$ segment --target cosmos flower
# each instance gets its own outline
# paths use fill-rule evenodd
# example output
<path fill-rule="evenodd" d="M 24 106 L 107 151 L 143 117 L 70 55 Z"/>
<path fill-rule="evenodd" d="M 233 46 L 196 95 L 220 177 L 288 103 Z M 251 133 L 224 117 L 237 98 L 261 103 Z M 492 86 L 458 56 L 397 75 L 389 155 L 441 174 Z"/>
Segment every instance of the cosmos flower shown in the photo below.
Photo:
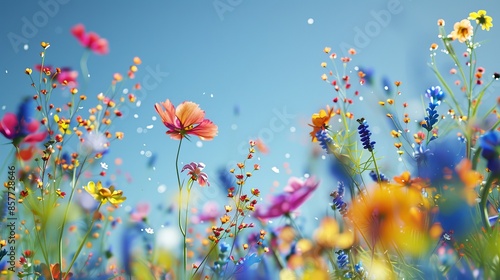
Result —
<path fill-rule="evenodd" d="M 492 17 L 486 15 L 486 11 L 484 10 L 480 10 L 477 12 L 471 12 L 469 15 L 468 19 L 471 20 L 476 20 L 476 23 L 481 25 L 482 30 L 490 31 L 488 30 L 493 26 L 492 21 Z"/>
<path fill-rule="evenodd" d="M 199 108 L 198 104 L 188 101 L 181 103 L 176 109 L 168 98 L 165 102 L 155 104 L 155 109 L 160 116 L 164 124 L 168 129 L 167 133 L 173 139 L 179 140 L 189 135 L 189 134 L 198 136 L 202 140 L 212 140 L 217 134 L 219 128 L 208 119 L 205 119 L 205 112 Z"/>
<path fill-rule="evenodd" d="M 319 182 L 313 178 L 309 178 L 304 181 L 295 177 L 290 177 L 288 184 L 285 188 L 283 193 L 276 196 L 271 199 L 270 203 L 265 206 L 257 207 L 255 214 L 256 218 L 266 219 L 278 217 L 284 215 L 290 214 L 304 203 L 311 195 L 314 190 L 319 186 Z"/>
<path fill-rule="evenodd" d="M 21 103 L 18 109 L 17 115 L 12 113 L 6 113 L 0 121 L 0 132 L 8 139 L 12 140 L 12 142 L 17 148 L 22 143 L 35 143 L 43 141 L 48 135 L 47 131 L 39 131 L 39 123 L 32 115 L 34 108 L 31 107 L 31 99 L 27 99 Z"/>
<path fill-rule="evenodd" d="M 182 173 L 185 170 L 189 170 L 187 174 L 191 177 L 189 178 L 194 181 L 198 181 L 199 185 L 203 187 L 203 186 L 207 185 L 210 186 L 209 182 L 208 181 L 208 175 L 201 171 L 205 168 L 205 164 L 201 163 L 202 162 L 198 163 L 192 162 L 190 164 L 186 164 L 181 170 Z"/>
<path fill-rule="evenodd" d="M 471 38 L 473 34 L 473 28 L 469 20 L 467 19 L 463 19 L 462 21 L 455 23 L 454 28 L 454 30 L 450 33 L 449 37 L 453 40 L 459 39 L 457 40 L 461 43 L 463 43 Z"/>
<path fill-rule="evenodd" d="M 71 28 L 71 33 L 75 36 L 82 46 L 86 47 L 92 51 L 97 54 L 102 55 L 109 53 L 109 46 L 108 41 L 100 36 L 94 32 L 90 32 L 86 33 L 85 28 L 83 24 L 78 24 Z"/>
<path fill-rule="evenodd" d="M 104 204 L 108 201 L 115 206 L 117 206 L 125 201 L 127 197 L 123 197 L 123 191 L 119 190 L 115 190 L 114 186 L 107 188 L 102 187 L 102 183 L 100 181 L 95 184 L 92 180 L 84 188 L 95 200 L 99 201 Z"/>

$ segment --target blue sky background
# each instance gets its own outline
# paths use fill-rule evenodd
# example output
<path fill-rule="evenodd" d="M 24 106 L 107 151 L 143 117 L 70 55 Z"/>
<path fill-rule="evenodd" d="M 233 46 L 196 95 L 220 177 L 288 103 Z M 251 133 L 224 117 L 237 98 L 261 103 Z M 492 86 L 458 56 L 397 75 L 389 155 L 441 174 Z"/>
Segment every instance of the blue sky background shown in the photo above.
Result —
<path fill-rule="evenodd" d="M 367 99 L 356 116 L 370 117 L 378 112 L 374 103 L 367 103 L 381 89 L 380 81 L 385 75 L 390 81 L 401 80 L 408 98 L 419 101 L 423 91 L 437 82 L 428 65 L 430 44 L 438 41 L 436 19 L 444 18 L 448 32 L 455 22 L 467 17 L 469 12 L 484 9 L 493 17 L 494 26 L 489 33 L 480 32 L 478 39 L 486 38 L 478 58 L 489 74 L 500 70 L 498 57 L 500 9 L 494 1 L 325 1 L 252 1 L 248 0 L 190 1 L 109 1 L 43 0 L 39 1 L 0 1 L 0 85 L 0 115 L 14 111 L 22 98 L 33 94 L 29 81 L 23 70 L 39 62 L 40 41 L 52 43 L 47 55 L 47 64 L 78 68 L 83 49 L 69 31 L 76 23 L 83 23 L 88 31 L 95 31 L 110 42 L 110 54 L 103 56 L 91 55 L 88 64 L 91 76 L 88 89 L 89 105 L 96 94 L 107 89 L 113 73 L 126 71 L 135 55 L 143 60 L 135 81 L 142 82 L 149 77 L 152 86 L 136 94 L 141 106 L 132 106 L 123 119 L 116 122 L 116 126 L 125 133 L 125 139 L 112 145 L 110 153 L 102 160 L 110 165 L 110 173 L 119 169 L 133 180 L 129 182 L 122 176 L 116 182 L 129 198 L 123 206 L 132 206 L 141 200 L 156 204 L 163 203 L 176 193 L 174 166 L 177 143 L 166 136 L 164 126 L 155 116 L 154 104 L 169 98 L 176 105 L 185 100 L 196 102 L 206 111 L 206 116 L 219 126 L 219 134 L 214 141 L 202 143 L 202 147 L 197 146 L 198 139 L 185 143 L 180 159 L 184 164 L 193 161 L 204 162 L 213 185 L 202 192 L 202 196 L 209 199 L 224 196 L 217 188 L 216 170 L 243 160 L 245 155 L 242 149 L 250 138 L 263 137 L 270 151 L 268 155 L 260 155 L 251 163 L 258 163 L 263 167 L 249 182 L 249 187 L 258 187 L 268 192 L 276 182 L 279 187 L 273 191 L 280 191 L 291 175 L 300 177 L 311 170 L 310 155 L 315 144 L 310 143 L 307 124 L 312 113 L 332 102 L 334 90 L 319 79 L 324 70 L 319 65 L 328 58 L 323 52 L 325 45 L 341 55 L 345 46 L 353 46 L 358 52 L 350 66 L 374 67 L 377 86 L 373 89 L 366 88 L 361 94 Z M 319 215 L 328 209 L 329 194 L 336 184 L 325 175 L 325 168 L 318 159 L 314 175 L 323 178 L 323 183 L 314 197 L 324 202 L 321 206 L 308 208 L 312 215 Z M 384 120 L 372 118 L 370 122 L 375 138 L 388 132 L 380 128 Z M 389 177 L 399 174 L 403 165 L 382 164 Z M 12 146 L 0 145 L 0 157 L 6 158 Z M 147 167 L 149 152 L 157 157 L 154 168 Z M 163 217 L 154 213 L 153 227 L 163 223 Z M 381 157 L 386 151 L 382 140 L 377 147 Z M 124 159 L 120 167 L 112 166 L 116 157 Z M 443 68 L 447 69 L 453 65 L 442 56 Z M 23 40 L 18 44 L 12 42 L 13 33 Z M 159 194 L 158 186 L 166 185 L 166 191 Z M 35 29 L 27 30 L 26 24 L 33 24 Z M 367 37 L 361 42 L 360 31 Z M 286 173 L 285 162 L 291 171 Z M 391 16 L 380 19 L 380 14 Z"/>

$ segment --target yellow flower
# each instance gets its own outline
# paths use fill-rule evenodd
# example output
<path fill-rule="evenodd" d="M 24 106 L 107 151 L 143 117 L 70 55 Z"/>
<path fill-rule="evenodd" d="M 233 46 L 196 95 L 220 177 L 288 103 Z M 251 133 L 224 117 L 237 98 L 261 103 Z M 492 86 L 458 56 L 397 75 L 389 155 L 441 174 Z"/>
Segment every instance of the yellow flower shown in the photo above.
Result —
<path fill-rule="evenodd" d="M 126 200 L 126 197 L 123 197 L 123 191 L 119 190 L 115 190 L 113 185 L 109 188 L 103 188 L 100 181 L 97 182 L 97 186 L 92 180 L 84 188 L 95 200 L 99 201 L 104 204 L 108 201 L 115 206 L 122 203 Z"/>
<path fill-rule="evenodd" d="M 58 115 L 54 115 L 54 120 L 57 124 L 59 129 L 62 134 L 71 134 L 71 131 L 69 123 L 64 120 L 65 119 L 60 119 Z"/>
<path fill-rule="evenodd" d="M 455 23 L 454 28 L 454 29 L 449 35 L 452 39 L 453 40 L 458 39 L 459 42 L 463 43 L 471 38 L 473 34 L 473 28 L 469 20 L 468 19 L 464 19 L 462 21 Z"/>
<path fill-rule="evenodd" d="M 471 20 L 476 20 L 476 23 L 481 25 L 482 30 L 490 31 L 488 30 L 493 26 L 492 21 L 492 17 L 486 15 L 486 11 L 484 10 L 480 10 L 477 12 L 471 12 L 469 15 L 468 19 Z"/>

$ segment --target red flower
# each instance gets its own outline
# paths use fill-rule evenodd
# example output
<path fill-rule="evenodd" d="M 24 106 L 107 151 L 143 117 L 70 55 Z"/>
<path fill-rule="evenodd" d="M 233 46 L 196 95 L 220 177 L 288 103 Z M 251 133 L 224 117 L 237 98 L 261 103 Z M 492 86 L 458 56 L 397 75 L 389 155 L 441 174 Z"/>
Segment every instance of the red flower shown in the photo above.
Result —
<path fill-rule="evenodd" d="M 22 143 L 36 143 L 45 140 L 47 133 L 46 131 L 39 132 L 39 123 L 36 119 L 31 116 L 33 114 L 34 108 L 31 108 L 30 105 L 31 100 L 27 100 L 20 105 L 17 115 L 12 113 L 6 113 L 0 121 L 0 133 L 4 135 L 8 139 L 13 140 L 13 144 L 17 147 Z"/>
<path fill-rule="evenodd" d="M 90 32 L 86 33 L 85 28 L 83 24 L 77 24 L 71 29 L 71 33 L 77 38 L 80 44 L 97 54 L 102 55 L 109 53 L 109 46 L 108 41 L 100 36 L 94 32 Z"/>

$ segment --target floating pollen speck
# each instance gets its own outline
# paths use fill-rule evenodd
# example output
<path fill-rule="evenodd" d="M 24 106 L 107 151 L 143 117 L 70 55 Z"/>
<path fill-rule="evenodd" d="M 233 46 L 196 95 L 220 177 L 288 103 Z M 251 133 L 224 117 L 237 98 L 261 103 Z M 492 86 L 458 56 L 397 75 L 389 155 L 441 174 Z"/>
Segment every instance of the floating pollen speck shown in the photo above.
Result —
<path fill-rule="evenodd" d="M 276 173 L 279 173 L 279 169 L 276 167 L 272 167 L 271 170 Z"/>

